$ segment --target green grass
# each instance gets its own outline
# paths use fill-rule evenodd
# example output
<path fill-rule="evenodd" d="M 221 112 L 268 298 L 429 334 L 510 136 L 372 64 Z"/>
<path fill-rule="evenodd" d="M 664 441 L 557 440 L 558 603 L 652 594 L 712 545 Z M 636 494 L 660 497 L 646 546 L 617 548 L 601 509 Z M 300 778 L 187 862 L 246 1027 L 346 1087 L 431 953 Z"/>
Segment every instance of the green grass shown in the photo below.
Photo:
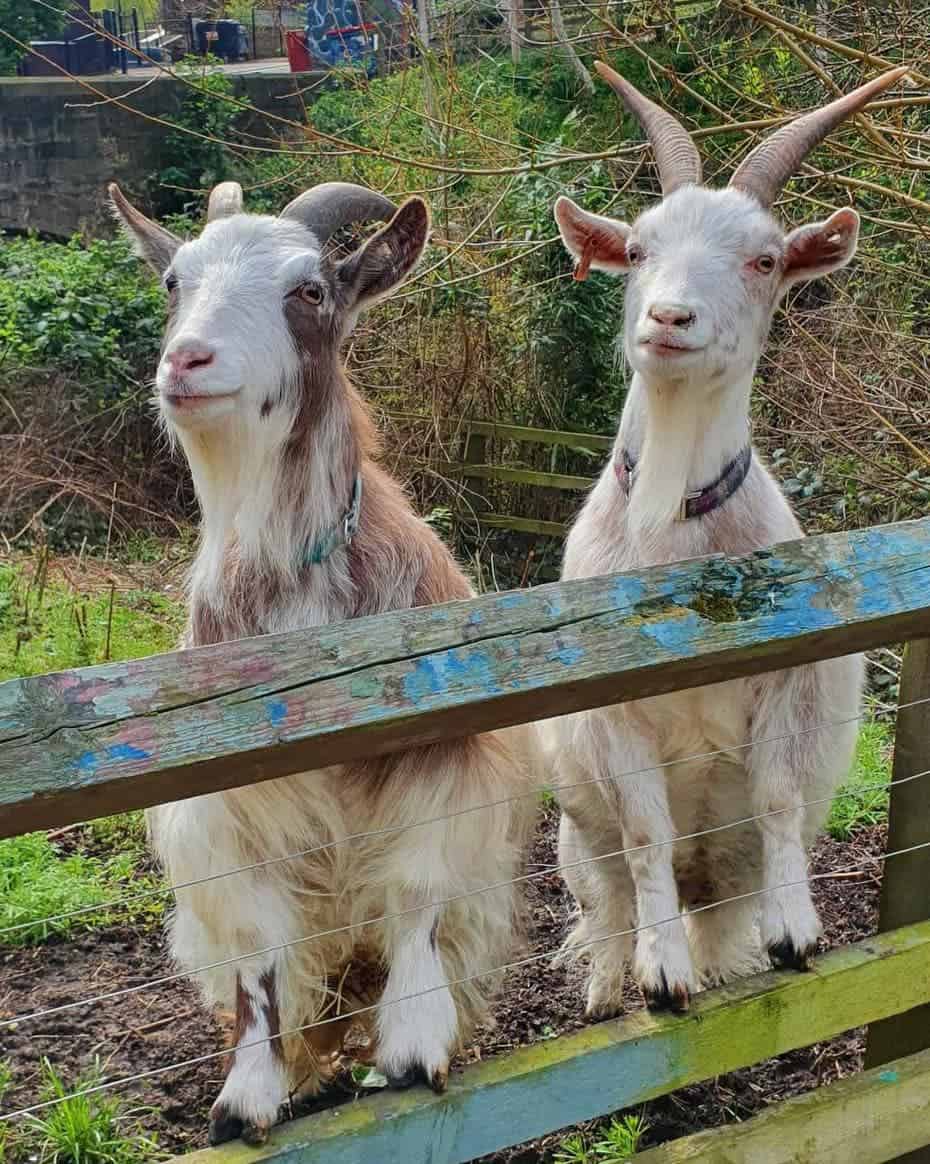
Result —
<path fill-rule="evenodd" d="M 7 1151 L 16 1149 L 19 1154 L 16 1159 L 33 1160 L 38 1164 L 145 1164 L 167 1158 L 154 1139 L 143 1134 L 139 1125 L 139 1117 L 145 1114 L 142 1110 L 129 1110 L 123 1097 L 107 1091 L 82 1096 L 72 1094 L 98 1084 L 103 1076 L 99 1066 L 66 1084 L 46 1060 L 43 1065 L 43 1083 L 40 1096 L 41 1101 L 61 1101 L 39 1114 L 29 1117 L 8 1134 Z"/>
<path fill-rule="evenodd" d="M 634 1115 L 626 1115 L 621 1117 L 614 1117 L 609 1124 L 588 1135 L 577 1133 L 564 1139 L 554 1157 L 554 1164 L 622 1164 L 632 1158 L 638 1150 L 640 1141 L 648 1126 L 643 1117 Z"/>
<path fill-rule="evenodd" d="M 92 823 L 75 834 L 76 852 L 62 856 L 44 833 L 33 833 L 0 841 L 0 947 L 36 944 L 53 936 L 68 937 L 80 931 L 117 923 L 149 926 L 162 919 L 165 906 L 165 895 L 155 894 L 111 912 L 97 907 L 127 894 L 142 894 L 161 887 L 157 877 L 139 870 L 143 852 L 141 814 L 130 815 Z M 89 855 L 82 851 L 83 847 L 112 849 L 111 856 Z M 75 917 L 56 917 L 77 912 Z"/>
<path fill-rule="evenodd" d="M 15 566 L 0 565 L 0 680 L 95 664 L 109 660 L 123 660 L 169 651 L 176 645 L 184 620 L 183 607 L 163 595 L 145 591 L 85 593 L 57 581 L 42 582 L 39 570 L 31 580 Z"/>
<path fill-rule="evenodd" d="M 34 944 L 53 936 L 68 937 L 83 930 L 119 923 L 149 926 L 162 919 L 166 899 L 161 895 L 147 897 L 115 912 L 94 908 L 113 899 L 159 888 L 159 878 L 141 869 L 145 851 L 144 828 L 140 812 L 94 821 L 62 837 L 65 854 L 42 833 L 0 840 L 0 946 Z M 185 617 L 182 606 L 159 594 L 147 592 L 85 593 L 56 580 L 43 583 L 41 567 L 30 576 L 16 566 L 0 565 L 0 680 L 115 660 L 139 657 L 173 649 Z M 47 918 L 80 910 L 77 916 L 48 922 Z"/>
<path fill-rule="evenodd" d="M 881 823 L 887 818 L 888 790 L 874 785 L 887 785 L 891 777 L 891 756 L 893 744 L 893 730 L 888 724 L 878 721 L 864 723 L 859 734 L 853 771 L 832 805 L 827 823 L 827 833 L 839 841 L 848 841 L 856 830 Z"/>

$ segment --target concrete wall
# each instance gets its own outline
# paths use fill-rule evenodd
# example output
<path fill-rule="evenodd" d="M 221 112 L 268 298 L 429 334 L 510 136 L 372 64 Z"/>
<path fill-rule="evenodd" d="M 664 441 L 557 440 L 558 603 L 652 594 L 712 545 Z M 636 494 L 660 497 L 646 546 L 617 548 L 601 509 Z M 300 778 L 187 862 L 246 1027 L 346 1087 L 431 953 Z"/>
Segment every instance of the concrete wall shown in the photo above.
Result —
<path fill-rule="evenodd" d="M 69 79 L 35 78 L 0 78 L 0 229 L 31 230 L 64 238 L 79 230 L 89 235 L 112 231 L 105 203 L 105 184 L 114 179 L 144 204 L 148 177 L 171 163 L 164 144 L 170 130 L 137 114 L 170 118 L 178 112 L 186 87 L 170 78 L 158 77 L 140 89 L 144 79 L 131 76 L 91 81 L 106 97 L 97 97 Z M 263 110 L 301 122 L 304 101 L 312 101 L 312 91 L 307 92 L 324 74 L 231 75 L 236 98 L 250 101 L 257 110 L 240 125 L 249 131 L 277 140 L 283 128 L 260 116 Z M 113 98 L 126 101 L 129 110 L 113 103 Z"/>

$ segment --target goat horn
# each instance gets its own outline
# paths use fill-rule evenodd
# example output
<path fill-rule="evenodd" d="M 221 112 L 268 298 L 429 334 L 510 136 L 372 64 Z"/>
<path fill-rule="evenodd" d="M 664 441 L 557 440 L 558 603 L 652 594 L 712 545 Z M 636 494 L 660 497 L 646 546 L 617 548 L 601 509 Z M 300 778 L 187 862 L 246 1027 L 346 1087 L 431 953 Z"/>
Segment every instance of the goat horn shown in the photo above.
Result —
<path fill-rule="evenodd" d="M 396 213 L 397 207 L 385 196 L 355 184 L 339 182 L 326 182 L 316 186 L 298 196 L 285 207 L 280 216 L 299 220 L 314 233 L 321 245 L 325 244 L 336 230 L 351 223 L 371 220 L 388 221 Z"/>
<path fill-rule="evenodd" d="M 899 67 L 889 71 L 821 108 L 810 112 L 783 126 L 753 149 L 736 170 L 729 184 L 750 194 L 765 208 L 771 207 L 788 178 L 797 170 L 804 158 L 844 120 L 856 113 L 873 98 L 891 86 L 909 71 L 908 67 Z"/>
<path fill-rule="evenodd" d="M 241 184 L 230 181 L 221 183 L 214 187 L 209 195 L 207 214 L 207 222 L 242 212 L 243 208 L 243 193 Z"/>
<path fill-rule="evenodd" d="M 702 166 L 699 153 L 687 130 L 671 115 L 643 95 L 629 82 L 604 63 L 596 60 L 595 69 L 617 94 L 630 112 L 640 123 L 652 145 L 664 197 L 685 184 L 700 184 L 702 180 Z"/>

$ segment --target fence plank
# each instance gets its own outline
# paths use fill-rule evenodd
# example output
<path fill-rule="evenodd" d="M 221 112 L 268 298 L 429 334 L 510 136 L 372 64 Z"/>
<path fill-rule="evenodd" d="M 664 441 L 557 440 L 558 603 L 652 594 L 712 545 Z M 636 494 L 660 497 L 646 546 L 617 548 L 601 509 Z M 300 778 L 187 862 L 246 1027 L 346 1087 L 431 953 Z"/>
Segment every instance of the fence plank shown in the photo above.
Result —
<path fill-rule="evenodd" d="M 714 1129 L 676 1140 L 637 1155 L 636 1164 L 847 1164 L 883 1164 L 927 1143 L 930 1138 L 930 1051 L 924 1051 L 785 1101 L 742 1124 Z"/>
<path fill-rule="evenodd" d="M 498 438 L 539 444 L 562 445 L 591 451 L 606 452 L 611 450 L 615 442 L 614 436 L 559 430 L 542 429 L 489 421 L 473 420 L 466 418 L 438 418 L 420 414 L 391 412 L 387 415 L 394 420 L 419 422 L 433 426 L 437 424 L 446 429 L 454 431 L 470 431 L 476 434 Z"/>
<path fill-rule="evenodd" d="M 653 1015 L 643 1010 L 619 1021 L 606 1022 L 469 1067 L 451 1079 L 447 1095 L 439 1097 L 421 1087 L 402 1093 L 385 1093 L 299 1120 L 276 1131 L 267 1145 L 257 1150 L 238 1144 L 185 1156 L 182 1164 L 369 1164 L 386 1161 L 408 1164 L 458 1164 L 587 1119 L 639 1103 L 687 1085 L 832 1036 L 857 1025 L 905 1009 L 926 998 L 930 989 L 930 922 L 830 952 L 816 961 L 812 973 L 771 972 L 696 996 L 688 1016 Z"/>
<path fill-rule="evenodd" d="M 885 931 L 930 917 L 930 847 L 894 859 L 885 869 L 882 882 L 879 929 Z M 897 1015 L 871 1027 L 868 1033 L 866 1062 L 869 1067 L 930 1047 L 930 1002 L 906 1014 Z M 892 788 L 889 810 L 888 850 L 904 849 L 930 841 L 930 781 L 922 779 Z M 930 768 L 930 703 L 901 708 L 896 727 L 893 780 L 901 780 Z M 910 642 L 905 649 L 900 686 L 901 704 L 930 698 L 930 638 Z M 909 1164 L 930 1164 L 930 1146 L 905 1156 Z"/>
<path fill-rule="evenodd" d="M 399 458 L 399 463 L 412 465 L 422 469 L 427 469 L 449 478 L 460 476 L 468 479 L 491 480 L 573 492 L 587 491 L 595 483 L 595 479 L 576 475 L 552 473 L 540 470 L 481 463 L 473 463 L 467 459 L 462 462 L 443 461 L 431 462 L 416 461 L 412 458 Z M 474 440 L 484 439 L 475 436 Z"/>
<path fill-rule="evenodd" d="M 552 585 L 146 659 L 0 683 L 0 837 L 189 796 L 557 714 L 692 687 L 906 639 L 925 631 L 930 609 L 930 519 L 792 542 L 740 558 L 698 559 L 641 572 Z"/>

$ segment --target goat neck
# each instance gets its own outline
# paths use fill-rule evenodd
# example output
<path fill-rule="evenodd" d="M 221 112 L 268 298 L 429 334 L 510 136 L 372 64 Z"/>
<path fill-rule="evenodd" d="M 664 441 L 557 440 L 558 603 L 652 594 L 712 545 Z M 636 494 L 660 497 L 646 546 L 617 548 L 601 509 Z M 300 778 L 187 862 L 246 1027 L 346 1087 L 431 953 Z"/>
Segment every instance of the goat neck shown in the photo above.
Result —
<path fill-rule="evenodd" d="M 637 372 L 633 377 L 622 417 L 614 453 L 615 458 L 630 457 L 636 463 L 636 485 L 630 495 L 628 519 L 632 528 L 652 533 L 677 521 L 682 498 L 689 493 L 700 491 L 716 480 L 727 465 L 735 459 L 748 443 L 750 430 L 749 409 L 751 378 L 717 382 L 700 392 L 667 379 L 648 379 Z"/>
<path fill-rule="evenodd" d="M 357 472 L 362 472 L 371 444 L 371 427 L 365 410 L 336 358 L 328 367 L 306 363 L 301 374 L 314 380 L 295 394 L 298 405 L 268 407 L 258 426 L 239 415 L 232 415 L 221 427 L 204 430 L 183 430 L 178 434 L 190 464 L 203 516 L 202 541 L 195 572 L 196 583 L 215 593 L 222 588 L 228 552 L 234 551 L 238 565 L 247 565 L 285 587 L 296 582 L 306 548 L 329 533 L 344 516 Z"/>

